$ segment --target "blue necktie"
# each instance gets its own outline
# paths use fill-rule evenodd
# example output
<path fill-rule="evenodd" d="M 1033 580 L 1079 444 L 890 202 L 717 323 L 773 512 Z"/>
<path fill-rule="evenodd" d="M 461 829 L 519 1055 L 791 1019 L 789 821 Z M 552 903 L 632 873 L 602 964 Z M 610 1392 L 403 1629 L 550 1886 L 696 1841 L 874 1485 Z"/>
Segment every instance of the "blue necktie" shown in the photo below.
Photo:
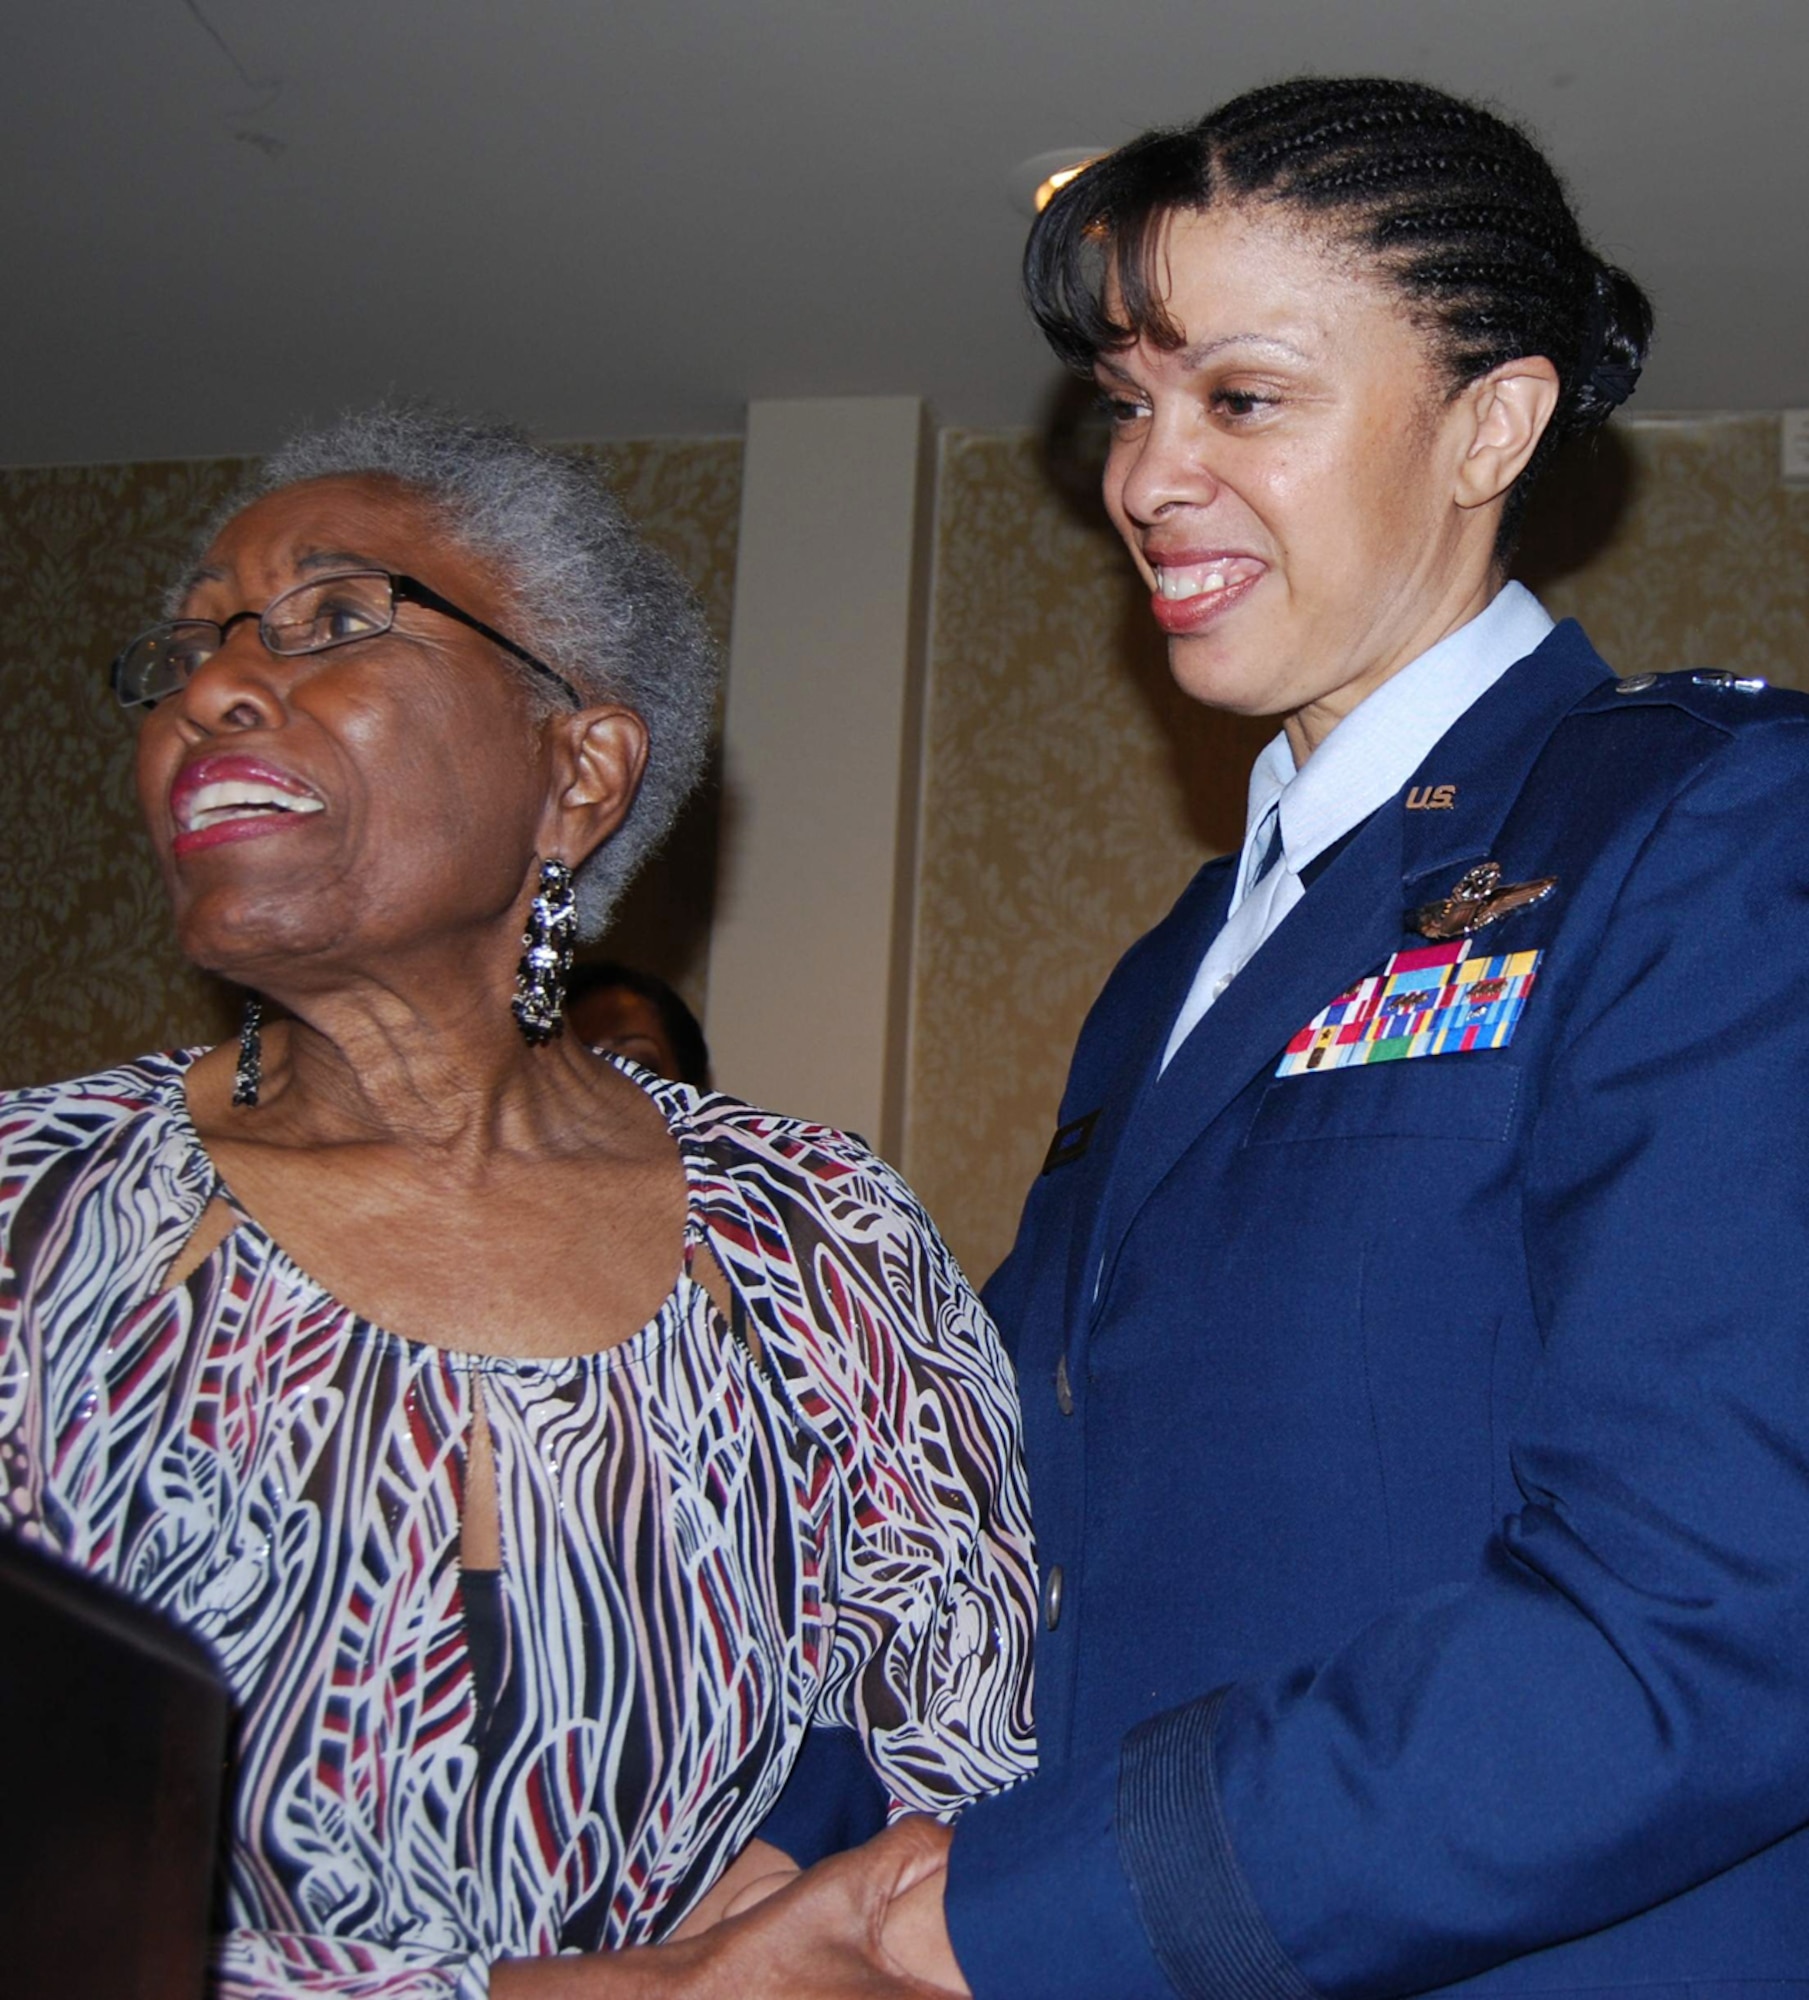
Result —
<path fill-rule="evenodd" d="M 1283 846 L 1279 817 L 1279 798 L 1269 809 L 1258 832 L 1259 858 L 1244 887 L 1243 896 L 1248 897 L 1270 873 L 1282 856 Z"/>

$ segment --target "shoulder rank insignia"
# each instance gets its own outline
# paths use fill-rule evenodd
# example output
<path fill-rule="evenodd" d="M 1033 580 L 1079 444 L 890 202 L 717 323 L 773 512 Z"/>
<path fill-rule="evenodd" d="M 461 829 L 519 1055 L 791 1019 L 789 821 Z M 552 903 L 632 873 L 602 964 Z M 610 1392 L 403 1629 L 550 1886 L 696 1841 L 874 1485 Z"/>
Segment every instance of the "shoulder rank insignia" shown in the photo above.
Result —
<path fill-rule="evenodd" d="M 1502 956 L 1472 955 L 1470 946 L 1462 941 L 1393 954 L 1383 969 L 1336 998 L 1290 1039 L 1274 1075 L 1280 1078 L 1383 1062 L 1506 1047 L 1511 1042 L 1544 952 L 1536 948 Z"/>
<path fill-rule="evenodd" d="M 1420 906 L 1410 917 L 1410 927 L 1428 939 L 1443 941 L 1468 936 L 1515 911 L 1543 901 L 1556 887 L 1556 878 L 1539 878 L 1523 883 L 1503 885 L 1500 865 L 1489 859 L 1467 871 L 1447 897 Z"/>
<path fill-rule="evenodd" d="M 1724 669 L 1703 669 L 1690 672 L 1690 679 L 1693 686 L 1725 691 L 1754 693 L 1764 691 L 1769 684 L 1765 678 L 1757 676 L 1741 676 Z"/>
<path fill-rule="evenodd" d="M 1688 681 L 1694 687 L 1726 692 L 1755 693 L 1764 691 L 1770 684 L 1763 676 L 1741 676 L 1728 669 L 1677 670 L 1675 679 Z M 1673 677 L 1649 672 L 1618 678 L 1613 685 L 1616 695 L 1631 696 L 1647 693 Z"/>

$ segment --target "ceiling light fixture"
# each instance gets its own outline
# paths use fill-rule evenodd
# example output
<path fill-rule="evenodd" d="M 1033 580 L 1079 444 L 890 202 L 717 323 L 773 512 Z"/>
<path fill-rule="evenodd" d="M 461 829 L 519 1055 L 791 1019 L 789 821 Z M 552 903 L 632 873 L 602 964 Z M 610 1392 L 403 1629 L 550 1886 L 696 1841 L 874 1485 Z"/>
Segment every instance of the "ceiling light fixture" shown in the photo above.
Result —
<path fill-rule="evenodd" d="M 1099 145 L 1061 148 L 1037 155 L 1019 164 L 1009 176 L 1010 195 L 1014 206 L 1024 213 L 1032 216 L 1040 214 L 1057 191 L 1112 148 Z"/>

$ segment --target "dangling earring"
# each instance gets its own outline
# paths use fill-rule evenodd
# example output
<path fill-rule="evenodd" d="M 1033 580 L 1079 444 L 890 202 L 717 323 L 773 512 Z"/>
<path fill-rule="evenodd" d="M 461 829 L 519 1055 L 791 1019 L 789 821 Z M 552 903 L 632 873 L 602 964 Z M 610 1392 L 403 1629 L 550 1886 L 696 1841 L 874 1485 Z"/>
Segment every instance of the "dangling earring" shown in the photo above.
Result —
<path fill-rule="evenodd" d="M 526 1042 L 540 1046 L 560 1032 L 565 983 L 572 963 L 576 932 L 571 870 L 561 860 L 549 859 L 541 863 L 538 892 L 533 898 L 523 942 L 526 948 L 519 963 L 512 1010 Z"/>
<path fill-rule="evenodd" d="M 258 1103 L 261 1083 L 261 1025 L 264 1004 L 257 994 L 247 994 L 243 1010 L 234 1085 L 231 1102 L 235 1106 L 255 1107 Z"/>

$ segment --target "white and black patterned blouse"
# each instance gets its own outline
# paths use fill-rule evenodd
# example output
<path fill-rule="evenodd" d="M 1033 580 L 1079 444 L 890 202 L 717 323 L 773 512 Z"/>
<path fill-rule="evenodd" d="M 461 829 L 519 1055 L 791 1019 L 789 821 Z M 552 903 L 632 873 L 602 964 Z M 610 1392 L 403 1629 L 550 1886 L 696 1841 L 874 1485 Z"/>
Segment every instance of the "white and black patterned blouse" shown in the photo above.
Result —
<path fill-rule="evenodd" d="M 215 1648 L 238 1704 L 229 1922 L 219 1961 L 222 1992 L 405 1996 L 484 1992 L 490 1960 L 657 1938 L 704 1892 L 771 1807 L 811 1718 L 855 1725 L 898 1806 L 943 1813 L 1029 1770 L 1033 1565 L 1012 1378 L 990 1323 L 907 1188 L 855 1140 L 629 1070 L 669 1121 L 688 1180 L 685 1271 L 652 1322 L 609 1352 L 555 1361 L 479 1357 L 395 1337 L 325 1294 L 247 1217 L 184 1283 L 165 1278 L 221 1184 L 188 1119 L 181 1055 L 149 1059 L 71 1083 L 0 1096 L 0 1503 L 8 1525 L 168 1613 Z M 490 1685 L 476 1691 L 458 1552 L 465 1448 L 477 1377 L 494 1444 L 503 1557 Z M 732 1338 L 689 1266 L 707 1244 L 757 1338 Z"/>

